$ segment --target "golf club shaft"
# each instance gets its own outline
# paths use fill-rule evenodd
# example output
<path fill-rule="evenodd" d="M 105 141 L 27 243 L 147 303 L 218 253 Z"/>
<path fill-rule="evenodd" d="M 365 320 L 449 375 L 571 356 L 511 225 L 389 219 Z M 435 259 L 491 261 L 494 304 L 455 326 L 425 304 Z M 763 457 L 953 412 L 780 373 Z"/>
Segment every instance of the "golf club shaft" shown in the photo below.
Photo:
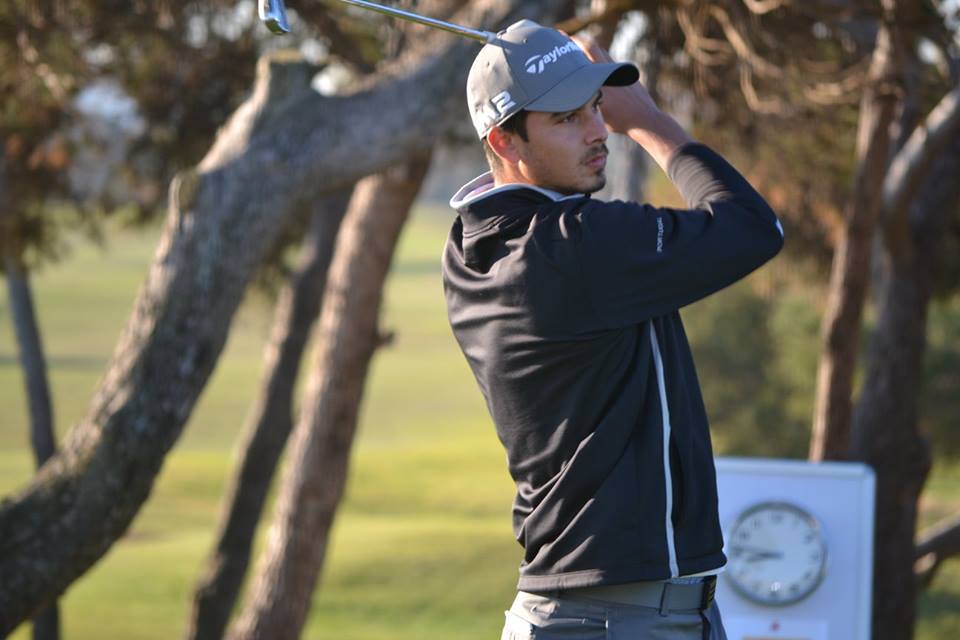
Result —
<path fill-rule="evenodd" d="M 497 38 L 495 33 L 475 29 L 420 15 L 415 13 L 362 0 L 339 0 L 342 2 L 393 17 L 413 22 L 487 43 L 494 42 Z"/>

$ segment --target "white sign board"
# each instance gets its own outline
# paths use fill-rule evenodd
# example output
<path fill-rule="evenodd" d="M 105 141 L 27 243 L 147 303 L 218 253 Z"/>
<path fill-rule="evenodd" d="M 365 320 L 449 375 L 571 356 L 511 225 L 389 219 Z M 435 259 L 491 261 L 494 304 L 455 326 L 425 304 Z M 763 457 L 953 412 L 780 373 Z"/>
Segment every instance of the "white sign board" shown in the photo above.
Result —
<path fill-rule="evenodd" d="M 870 640 L 870 630 L 875 479 L 871 468 L 859 463 L 812 463 L 804 461 L 737 458 L 716 459 L 721 524 L 729 563 L 717 581 L 717 598 L 729 640 Z"/>

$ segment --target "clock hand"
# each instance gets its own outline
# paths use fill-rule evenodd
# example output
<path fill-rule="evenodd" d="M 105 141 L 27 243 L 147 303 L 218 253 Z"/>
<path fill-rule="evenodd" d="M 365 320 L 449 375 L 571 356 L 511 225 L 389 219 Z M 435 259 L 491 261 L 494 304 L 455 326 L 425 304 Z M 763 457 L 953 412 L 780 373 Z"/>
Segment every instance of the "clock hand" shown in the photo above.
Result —
<path fill-rule="evenodd" d="M 755 559 L 764 559 L 783 558 L 783 552 L 743 545 L 739 545 L 731 547 L 731 552 L 736 553 L 744 552 L 745 553 L 751 554 L 751 562 Z"/>

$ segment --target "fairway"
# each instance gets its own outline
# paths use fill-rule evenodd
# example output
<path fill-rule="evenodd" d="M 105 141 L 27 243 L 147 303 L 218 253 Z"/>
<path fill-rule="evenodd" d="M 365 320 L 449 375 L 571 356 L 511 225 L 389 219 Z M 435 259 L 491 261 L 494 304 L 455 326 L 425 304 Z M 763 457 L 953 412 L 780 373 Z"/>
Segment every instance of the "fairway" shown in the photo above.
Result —
<path fill-rule="evenodd" d="M 446 322 L 438 262 L 452 214 L 441 208 L 421 205 L 405 231 L 387 290 L 381 327 L 396 334 L 392 343 L 375 356 L 367 388 L 345 501 L 336 520 L 332 543 L 304 637 L 343 640 L 409 640 L 437 637 L 476 640 L 496 638 L 512 597 L 521 550 L 509 529 L 512 486 L 482 398 Z M 62 600 L 63 637 L 72 640 L 181 638 L 194 586 L 212 541 L 222 491 L 236 457 L 236 439 L 257 388 L 263 347 L 271 322 L 271 309 L 263 293 L 251 293 L 236 317 L 227 347 L 178 444 L 169 456 L 152 495 L 127 534 Z M 159 232 L 154 229 L 110 231 L 104 251 L 76 239 L 72 253 L 60 264 L 47 267 L 34 278 L 35 294 L 49 362 L 57 428 L 61 435 L 83 415 L 146 273 Z M 0 297 L 0 488 L 7 495 L 31 477 L 32 465 L 27 445 L 25 402 L 4 289 Z M 918 639 L 960 638 L 960 561 L 943 568 L 931 591 L 922 598 Z M 924 524 L 960 509 L 960 468 L 936 466 L 929 482 L 923 515 Z M 23 626 L 11 637 L 22 640 L 30 636 Z"/>

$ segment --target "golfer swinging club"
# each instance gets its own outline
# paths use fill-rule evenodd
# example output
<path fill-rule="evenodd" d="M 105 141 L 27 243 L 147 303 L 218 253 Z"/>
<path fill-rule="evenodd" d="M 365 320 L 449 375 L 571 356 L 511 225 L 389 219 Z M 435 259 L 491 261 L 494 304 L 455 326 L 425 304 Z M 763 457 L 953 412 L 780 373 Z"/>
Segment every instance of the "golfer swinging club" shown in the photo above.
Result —
<path fill-rule="evenodd" d="M 724 561 L 710 434 L 692 358 L 678 309 L 738 281 L 773 257 L 783 246 L 782 228 L 770 207 L 733 167 L 709 148 L 693 141 L 679 124 L 653 104 L 633 65 L 614 63 L 599 45 L 579 45 L 559 32 L 526 20 L 513 24 L 479 52 L 470 70 L 467 89 L 469 111 L 492 170 L 464 186 L 450 202 L 458 212 L 443 255 L 444 285 L 450 323 L 489 407 L 517 489 L 513 510 L 514 533 L 524 549 L 516 599 L 507 614 L 502 639 L 725 639 L 713 592 Z M 625 134 L 646 150 L 665 171 L 688 202 L 689 210 L 675 210 L 631 202 L 594 200 L 588 195 L 604 187 L 607 131 Z"/>

